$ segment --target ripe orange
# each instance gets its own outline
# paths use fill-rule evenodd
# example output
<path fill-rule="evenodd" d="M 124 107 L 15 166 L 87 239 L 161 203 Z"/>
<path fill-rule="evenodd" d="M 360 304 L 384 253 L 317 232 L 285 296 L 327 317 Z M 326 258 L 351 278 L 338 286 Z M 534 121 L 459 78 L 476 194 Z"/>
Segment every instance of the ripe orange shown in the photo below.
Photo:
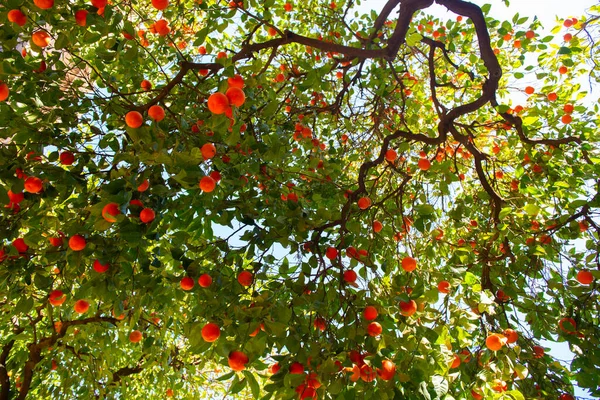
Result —
<path fill-rule="evenodd" d="M 160 19 L 155 22 L 154 25 L 156 32 L 159 36 L 165 36 L 169 34 L 171 30 L 169 26 L 169 25 L 168 21 L 164 19 Z"/>
<path fill-rule="evenodd" d="M 376 233 L 380 232 L 383 228 L 383 226 L 381 222 L 377 220 L 375 220 L 372 225 L 373 229 L 374 232 Z"/>
<path fill-rule="evenodd" d="M 167 389 L 165 394 L 167 398 L 168 397 L 172 397 L 174 396 L 174 392 L 171 388 Z"/>
<path fill-rule="evenodd" d="M 529 86 L 528 85 L 525 89 L 525 93 L 530 95 L 534 93 L 535 89 L 533 87 Z"/>
<path fill-rule="evenodd" d="M 210 287 L 212 283 L 212 277 L 208 274 L 204 274 L 199 277 L 198 282 L 199 285 L 204 288 Z"/>
<path fill-rule="evenodd" d="M 293 7 L 291 3 L 290 4 L 289 2 L 284 4 L 284 10 L 287 12 L 291 12 Z"/>
<path fill-rule="evenodd" d="M 402 316 L 408 317 L 412 316 L 416 311 L 417 309 L 417 305 L 415 301 L 413 300 L 409 300 L 408 302 L 400 301 L 399 304 L 400 311 Z"/>
<path fill-rule="evenodd" d="M 545 354 L 545 350 L 543 347 L 536 345 L 532 347 L 533 351 L 533 354 L 534 358 L 543 358 Z"/>
<path fill-rule="evenodd" d="M 156 105 L 152 105 L 148 110 L 148 116 L 155 121 L 158 122 L 162 121 L 165 117 L 165 113 L 164 109 L 160 106 Z"/>
<path fill-rule="evenodd" d="M 143 192 L 147 190 L 149 187 L 149 181 L 150 180 L 146 179 L 137 187 L 137 189 L 139 192 Z"/>
<path fill-rule="evenodd" d="M 561 117 L 561 122 L 565 124 L 570 124 L 572 122 L 572 118 L 571 115 L 567 114 L 566 114 Z"/>
<path fill-rule="evenodd" d="M 439 292 L 442 293 L 446 294 L 450 292 L 450 283 L 447 281 L 444 280 L 439 282 L 437 287 Z"/>
<path fill-rule="evenodd" d="M 479 393 L 480 389 L 472 389 L 471 392 L 471 396 L 476 400 L 481 400 L 483 399 L 483 395 Z"/>
<path fill-rule="evenodd" d="M 548 94 L 547 97 L 549 101 L 556 101 L 558 97 L 556 93 L 554 92 L 552 92 Z"/>
<path fill-rule="evenodd" d="M 290 374 L 303 374 L 304 372 L 304 365 L 298 362 L 295 362 L 290 365 L 289 370 Z"/>
<path fill-rule="evenodd" d="M 460 357 L 456 354 L 453 355 L 453 360 L 450 366 L 451 369 L 454 369 L 459 367 L 461 363 L 461 361 Z"/>
<path fill-rule="evenodd" d="M 561 331 L 568 334 L 575 334 L 577 330 L 577 326 L 576 322 L 573 318 L 567 317 L 560 319 L 558 324 Z"/>
<path fill-rule="evenodd" d="M 103 8 L 107 5 L 108 1 L 109 0 L 91 0 L 91 5 L 99 9 Z"/>
<path fill-rule="evenodd" d="M 510 343 L 515 343 L 518 339 L 518 332 L 512 329 L 508 328 L 509 329 L 505 329 L 503 333 L 506 337 L 507 339 L 507 343 L 512 344 Z"/>
<path fill-rule="evenodd" d="M 54 4 L 54 0 L 34 0 L 34 4 L 38 7 L 42 9 L 48 9 L 52 8 Z"/>
<path fill-rule="evenodd" d="M 113 223 L 117 221 L 116 216 L 120 214 L 119 206 L 117 203 L 111 202 L 113 203 L 109 203 L 103 207 L 102 212 L 102 217 L 108 222 L 109 222 Z"/>
<path fill-rule="evenodd" d="M 313 326 L 321 331 L 325 331 L 327 324 L 325 319 L 321 317 L 317 317 L 314 321 Z"/>
<path fill-rule="evenodd" d="M 25 242 L 23 238 L 16 238 L 12 243 L 12 244 L 19 253 L 23 253 L 27 251 L 29 247 Z"/>
<path fill-rule="evenodd" d="M 338 250 L 334 247 L 330 247 L 332 246 L 328 247 L 325 254 L 328 259 L 333 260 L 338 257 Z"/>
<path fill-rule="evenodd" d="M 96 272 L 100 273 L 104 273 L 109 270 L 110 266 L 110 265 L 108 262 L 104 264 L 103 264 L 97 259 L 96 259 L 93 264 L 93 268 Z"/>
<path fill-rule="evenodd" d="M 397 153 L 396 151 L 392 149 L 388 149 L 385 154 L 385 159 L 390 162 L 394 162 L 395 161 L 397 157 Z"/>
<path fill-rule="evenodd" d="M 74 251 L 79 251 L 83 250 L 86 246 L 86 241 L 84 237 L 78 234 L 76 234 L 69 239 L 69 247 Z"/>
<path fill-rule="evenodd" d="M 559 73 L 562 74 L 566 74 L 568 72 L 568 68 L 565 66 L 561 66 L 559 69 Z"/>
<path fill-rule="evenodd" d="M 216 154 L 216 147 L 211 143 L 205 143 L 201 148 L 201 153 L 202 155 L 205 160 L 212 159 Z"/>
<path fill-rule="evenodd" d="M 66 165 L 67 166 L 71 165 L 74 163 L 75 159 L 74 154 L 69 151 L 60 152 L 59 159 L 62 165 Z"/>
<path fill-rule="evenodd" d="M 417 266 L 417 260 L 409 256 L 407 256 L 402 259 L 401 265 L 402 263 L 402 268 L 407 272 L 411 272 L 415 270 Z"/>
<path fill-rule="evenodd" d="M 276 36 L 277 34 L 277 30 L 272 27 L 268 27 L 268 35 L 271 36 Z"/>
<path fill-rule="evenodd" d="M 217 114 L 223 114 L 230 108 L 229 101 L 228 97 L 222 93 L 218 92 L 209 96 L 208 101 L 208 108 L 212 113 Z"/>
<path fill-rule="evenodd" d="M 367 382 L 371 382 L 375 379 L 377 375 L 376 371 L 374 371 L 372 367 L 367 364 L 365 364 L 360 367 L 360 377 L 363 381 Z"/>
<path fill-rule="evenodd" d="M 249 271 L 244 271 L 240 272 L 237 279 L 239 283 L 243 286 L 247 287 L 252 285 L 254 279 L 253 274 Z"/>
<path fill-rule="evenodd" d="M 507 339 L 504 335 L 500 334 L 492 333 L 486 339 L 486 346 L 489 350 L 494 351 L 498 351 L 507 343 Z"/>
<path fill-rule="evenodd" d="M 240 371 L 244 370 L 246 365 L 249 361 L 247 355 L 240 351 L 233 351 L 229 353 L 228 359 L 228 363 L 232 370 L 236 371 Z"/>
<path fill-rule="evenodd" d="M 77 300 L 74 305 L 74 311 L 80 314 L 82 314 L 88 311 L 89 307 L 89 303 L 85 300 Z"/>
<path fill-rule="evenodd" d="M 574 111 L 574 105 L 569 103 L 564 105 L 563 109 L 565 113 L 570 114 Z"/>
<path fill-rule="evenodd" d="M 141 341 L 142 339 L 142 334 L 139 330 L 135 330 L 130 333 L 129 338 L 130 342 L 135 343 L 137 343 Z"/>
<path fill-rule="evenodd" d="M 46 31 L 40 30 L 36 31 L 32 34 L 32 39 L 33 43 L 39 47 L 43 48 L 48 46 L 50 44 L 51 38 L 49 34 Z"/>
<path fill-rule="evenodd" d="M 208 54 L 207 53 L 207 51 L 205 46 L 200 46 L 198 49 L 198 53 L 202 55 Z"/>
<path fill-rule="evenodd" d="M 274 363 L 276 364 L 273 364 L 269 367 L 268 372 L 271 374 L 276 374 L 280 369 L 280 367 L 279 363 Z"/>
<path fill-rule="evenodd" d="M 237 87 L 230 87 L 226 92 L 226 97 L 227 97 L 230 104 L 239 107 L 243 105 L 245 101 L 245 94 L 242 89 L 241 89 Z"/>
<path fill-rule="evenodd" d="M 215 188 L 216 187 L 216 183 L 214 179 L 212 177 L 208 176 L 203 176 L 205 177 L 202 177 L 199 183 L 199 188 L 204 192 L 208 193 L 212 192 Z"/>
<path fill-rule="evenodd" d="M 374 321 L 369 324 L 367 328 L 367 332 L 369 336 L 375 337 L 381 334 L 382 332 L 382 327 L 379 323 Z"/>
<path fill-rule="evenodd" d="M 577 273 L 577 274 L 576 278 L 579 283 L 583 285 L 587 285 L 591 284 L 594 280 L 594 276 L 593 275 L 590 271 L 583 269 Z"/>
<path fill-rule="evenodd" d="M 49 302 L 54 306 L 58 306 L 62 305 L 65 301 L 66 299 L 66 295 L 60 290 L 53 290 L 49 295 Z"/>
<path fill-rule="evenodd" d="M 153 7 L 159 10 L 163 10 L 167 8 L 169 4 L 169 1 L 167 0 L 152 0 L 152 3 Z"/>
<path fill-rule="evenodd" d="M 363 312 L 363 315 L 366 320 L 371 321 L 376 319 L 378 315 L 378 313 L 377 309 L 373 306 L 366 306 Z"/>
<path fill-rule="evenodd" d="M 87 17 L 88 11 L 86 10 L 79 10 L 75 12 L 74 17 L 75 15 L 76 24 L 84 28 L 87 24 Z"/>
<path fill-rule="evenodd" d="M 357 277 L 357 275 L 355 271 L 351 270 L 346 270 L 345 272 L 344 270 L 343 277 L 344 281 L 348 283 L 353 283 L 356 281 Z"/>
<path fill-rule="evenodd" d="M 139 128 L 143 123 L 143 117 L 139 112 L 135 111 L 131 111 L 126 114 L 125 119 L 126 125 L 131 128 Z"/>
<path fill-rule="evenodd" d="M 418 162 L 418 167 L 423 171 L 427 171 L 431 166 L 431 162 L 426 158 L 420 158 Z"/>
<path fill-rule="evenodd" d="M 26 16 L 21 10 L 17 9 L 14 9 L 9 11 L 7 16 L 9 21 L 15 23 L 20 26 L 24 26 L 25 25 L 27 21 L 27 17 Z"/>
<path fill-rule="evenodd" d="M 39 193 L 42 189 L 43 184 L 41 179 L 36 177 L 29 177 L 25 180 L 24 185 L 24 189 L 26 192 L 33 193 Z"/>
<path fill-rule="evenodd" d="M 155 218 L 155 211 L 150 208 L 144 208 L 140 213 L 140 220 L 144 223 L 148 223 L 152 222 Z"/>
<path fill-rule="evenodd" d="M 152 89 L 152 83 L 149 81 L 145 79 L 141 82 L 140 86 L 144 91 L 148 91 Z"/>
<path fill-rule="evenodd" d="M 185 276 L 187 277 L 183 277 L 180 282 L 180 287 L 184 290 L 188 291 L 192 289 L 194 285 L 194 281 L 191 277 Z"/>
<path fill-rule="evenodd" d="M 201 332 L 202 338 L 207 342 L 211 343 L 216 341 L 220 336 L 220 326 L 214 323 L 208 323 L 202 328 Z"/>
<path fill-rule="evenodd" d="M 383 360 L 382 363 L 382 367 L 381 369 L 377 369 L 377 373 L 381 379 L 382 379 L 386 381 L 393 379 L 396 372 L 396 367 L 395 365 L 392 361 L 388 360 Z"/>
<path fill-rule="evenodd" d="M 239 75 L 237 74 L 227 79 L 229 88 L 236 88 L 243 89 L 245 85 L 244 79 Z"/>
<path fill-rule="evenodd" d="M 0 81 L 0 101 L 5 101 L 8 97 L 10 92 L 7 84 Z"/>
<path fill-rule="evenodd" d="M 357 203 L 359 208 L 362 210 L 364 210 L 370 207 L 371 205 L 371 201 L 369 197 L 361 197 L 358 201 Z"/>

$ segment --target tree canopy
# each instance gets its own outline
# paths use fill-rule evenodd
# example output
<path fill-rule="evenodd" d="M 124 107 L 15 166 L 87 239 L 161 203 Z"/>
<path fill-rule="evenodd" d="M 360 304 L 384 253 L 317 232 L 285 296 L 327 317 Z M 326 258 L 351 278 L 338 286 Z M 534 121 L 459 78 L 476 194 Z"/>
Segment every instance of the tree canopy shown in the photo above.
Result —
<path fill-rule="evenodd" d="M 591 7 L 588 15 L 562 16 L 548 36 L 537 19 L 516 15 L 509 21 L 497 21 L 488 5 L 480 6 L 461 0 L 388 0 L 383 8 L 364 15 L 356 11 L 357 0 L 194 0 L 108 1 L 4 0 L 0 6 L 0 285 L 0 398 L 214 398 L 227 395 L 241 398 L 424 399 L 572 399 L 574 384 L 600 397 L 600 306 L 598 300 L 600 212 L 600 113 L 590 93 L 600 80 L 597 47 L 600 6 Z M 548 355 L 547 342 L 567 342 L 575 357 L 570 365 Z M 427 14 L 432 5 L 444 6 L 454 17 L 444 21 Z"/>

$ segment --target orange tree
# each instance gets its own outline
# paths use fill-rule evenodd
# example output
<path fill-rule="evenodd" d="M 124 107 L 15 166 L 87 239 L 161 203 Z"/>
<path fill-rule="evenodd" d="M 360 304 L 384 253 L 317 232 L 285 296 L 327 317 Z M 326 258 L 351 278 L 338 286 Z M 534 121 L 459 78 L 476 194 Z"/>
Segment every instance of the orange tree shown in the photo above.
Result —
<path fill-rule="evenodd" d="M 495 21 L 489 9 L 459 0 L 389 0 L 381 10 L 361 16 L 353 10 L 354 1 L 212 0 L 93 1 L 5 0 L 0 7 L 0 203 L 0 283 L 0 398 L 148 398 L 231 395 L 259 398 L 571 398 L 574 383 L 599 396 L 599 183 L 598 108 L 585 94 L 598 80 L 596 41 L 597 6 L 590 15 L 558 21 L 554 36 L 542 36 L 540 22 L 516 15 L 511 21 Z M 565 366 L 546 353 L 541 340 L 567 342 L 574 353 L 573 363 Z M 456 15 L 446 22 L 426 15 L 434 2 Z"/>

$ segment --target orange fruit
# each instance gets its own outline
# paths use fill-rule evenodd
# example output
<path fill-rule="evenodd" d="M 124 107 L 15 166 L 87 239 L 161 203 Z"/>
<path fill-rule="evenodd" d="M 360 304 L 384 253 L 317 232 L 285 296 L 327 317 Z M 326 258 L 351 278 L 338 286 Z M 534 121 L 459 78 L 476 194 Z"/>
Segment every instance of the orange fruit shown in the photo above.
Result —
<path fill-rule="evenodd" d="M 201 153 L 202 155 L 205 160 L 212 159 L 216 154 L 216 147 L 211 143 L 205 143 L 201 148 Z"/>
<path fill-rule="evenodd" d="M 351 270 L 346 270 L 343 274 L 343 278 L 345 282 L 349 283 L 353 283 L 356 281 L 357 277 L 357 275 L 355 271 Z"/>
<path fill-rule="evenodd" d="M 83 250 L 86 246 L 86 241 L 84 237 L 80 235 L 76 234 L 69 239 L 69 247 L 74 251 L 79 251 Z"/>
<path fill-rule="evenodd" d="M 383 226 L 381 222 L 377 220 L 375 220 L 372 225 L 373 229 L 374 232 L 376 233 L 380 232 L 383 228 Z"/>
<path fill-rule="evenodd" d="M 109 263 L 101 264 L 101 262 L 100 261 L 96 259 L 93 264 L 93 268 L 96 272 L 100 273 L 104 273 L 109 270 L 110 266 Z"/>
<path fill-rule="evenodd" d="M 364 364 L 364 365 L 360 367 L 360 377 L 363 381 L 367 382 L 371 382 L 375 379 L 377 375 L 376 371 L 374 371 L 372 367 L 366 364 Z"/>
<path fill-rule="evenodd" d="M 369 197 L 361 197 L 358 201 L 357 203 L 359 208 L 362 210 L 364 210 L 370 207 L 371 205 L 371 201 Z"/>
<path fill-rule="evenodd" d="M 561 117 L 561 122 L 565 124 L 570 124 L 572 122 L 572 118 L 571 115 L 567 114 L 566 114 Z"/>
<path fill-rule="evenodd" d="M 143 117 L 140 112 L 135 111 L 131 111 L 126 114 L 125 119 L 126 125 L 131 128 L 139 128 L 143 123 Z"/>
<path fill-rule="evenodd" d="M 280 367 L 279 363 L 274 363 L 276 364 L 273 364 L 269 367 L 268 372 L 271 374 L 276 374 L 280 369 Z"/>
<path fill-rule="evenodd" d="M 183 277 L 180 282 L 180 287 L 184 290 L 188 291 L 192 289 L 194 285 L 194 281 L 191 277 L 185 276 L 187 277 Z"/>
<path fill-rule="evenodd" d="M 304 365 L 298 362 L 295 362 L 290 365 L 289 370 L 290 374 L 303 374 L 304 372 Z"/>
<path fill-rule="evenodd" d="M 216 341 L 220 336 L 220 326 L 214 323 L 208 323 L 202 328 L 201 332 L 202 338 L 207 342 L 211 343 Z"/>
<path fill-rule="evenodd" d="M 284 4 L 284 10 L 287 12 L 291 12 L 293 7 L 291 3 L 290 4 L 289 2 Z"/>
<path fill-rule="evenodd" d="M 566 317 L 559 320 L 559 326 L 560 330 L 568 334 L 575 334 L 577 329 L 577 325 L 575 320 L 574 319 L 569 317 Z"/>
<path fill-rule="evenodd" d="M 54 306 L 59 306 L 63 304 L 66 299 L 66 295 L 60 290 L 54 290 L 49 294 L 48 298 L 50 303 Z"/>
<path fill-rule="evenodd" d="M 120 214 L 119 206 L 118 204 L 113 202 L 114 203 L 109 203 L 103 207 L 102 212 L 102 216 L 107 222 L 111 222 L 112 223 L 117 221 L 116 216 Z"/>
<path fill-rule="evenodd" d="M 109 0 L 91 0 L 91 2 L 92 6 L 97 7 L 95 8 L 101 9 L 105 7 L 107 5 L 108 1 Z"/>
<path fill-rule="evenodd" d="M 36 177 L 29 177 L 25 180 L 24 185 L 24 189 L 26 192 L 33 193 L 38 193 L 42 190 L 43 184 L 41 179 Z"/>
<path fill-rule="evenodd" d="M 244 271 L 240 272 L 237 279 L 239 283 L 243 286 L 247 287 L 252 285 L 254 279 L 253 274 L 249 271 Z"/>
<path fill-rule="evenodd" d="M 512 329 L 508 328 L 509 329 L 505 329 L 503 333 L 506 337 L 507 339 L 507 343 L 512 344 L 510 343 L 515 343 L 518 339 L 518 332 Z"/>
<path fill-rule="evenodd" d="M 363 312 L 363 315 L 366 320 L 371 321 L 376 319 L 378 315 L 378 313 L 377 309 L 373 306 L 366 306 Z"/>
<path fill-rule="evenodd" d="M 212 283 L 212 277 L 208 274 L 204 274 L 199 277 L 198 282 L 199 285 L 204 288 L 210 287 Z"/>
<path fill-rule="evenodd" d="M 216 187 L 216 183 L 214 179 L 212 177 L 208 176 L 203 176 L 205 177 L 202 177 L 199 183 L 199 186 L 202 191 L 208 193 L 212 192 L 215 188 Z"/>
<path fill-rule="evenodd" d="M 144 208 L 140 213 L 140 220 L 144 223 L 148 223 L 152 222 L 155 218 L 155 211 L 150 208 Z"/>
<path fill-rule="evenodd" d="M 17 9 L 14 9 L 9 11 L 7 16 L 9 21 L 15 23 L 20 26 L 24 26 L 25 25 L 27 21 L 27 17 L 26 16 L 21 10 Z"/>
<path fill-rule="evenodd" d="M 154 23 L 154 27 L 156 31 L 157 34 L 161 36 L 165 36 L 169 34 L 171 30 L 168 24 L 170 23 L 164 19 L 160 19 Z"/>
<path fill-rule="evenodd" d="M 228 363 L 232 370 L 236 371 L 240 371 L 244 370 L 246 365 L 250 361 L 246 354 L 240 351 L 233 351 L 229 353 L 228 359 Z"/>
<path fill-rule="evenodd" d="M 397 157 L 397 153 L 396 151 L 392 149 L 388 149 L 385 154 L 385 159 L 390 162 L 394 162 L 395 161 Z"/>
<path fill-rule="evenodd" d="M 48 46 L 50 44 L 51 38 L 49 34 L 46 31 L 40 30 L 36 31 L 32 34 L 32 39 L 33 43 L 39 47 L 43 48 Z"/>
<path fill-rule="evenodd" d="M 529 86 L 528 85 L 525 89 L 525 93 L 530 95 L 534 93 L 535 89 L 533 87 Z"/>
<path fill-rule="evenodd" d="M 218 92 L 209 96 L 208 101 L 208 108 L 212 113 L 217 114 L 222 114 L 226 112 L 230 108 L 229 101 L 228 97 L 222 93 Z"/>
<path fill-rule="evenodd" d="M 74 305 L 74 311 L 80 314 L 82 314 L 88 311 L 89 307 L 89 303 L 85 300 L 77 300 Z"/>
<path fill-rule="evenodd" d="M 245 85 L 244 79 L 239 75 L 237 74 L 227 79 L 229 88 L 236 88 L 243 89 Z"/>
<path fill-rule="evenodd" d="M 243 105 L 245 101 L 245 94 L 242 89 L 241 89 L 237 87 L 230 87 L 226 92 L 226 97 L 227 97 L 230 104 L 239 107 Z"/>
<path fill-rule="evenodd" d="M 327 326 L 325 319 L 321 317 L 317 317 L 314 321 L 313 325 L 314 325 L 315 328 L 320 330 L 321 331 L 325 331 L 325 330 Z"/>
<path fill-rule="evenodd" d="M 533 354 L 534 358 L 543 358 L 545 354 L 545 350 L 543 347 L 536 345 L 534 346 L 533 347 Z"/>
<path fill-rule="evenodd" d="M 84 28 L 87 24 L 87 17 L 88 11 L 86 10 L 79 10 L 75 12 L 74 17 L 75 15 L 76 24 Z"/>
<path fill-rule="evenodd" d="M 566 74 L 568 72 L 568 68 L 565 66 L 561 66 L 559 69 L 559 73 L 562 74 Z"/>
<path fill-rule="evenodd" d="M 367 330 L 367 332 L 369 336 L 375 337 L 381 334 L 382 332 L 382 325 L 377 322 L 372 322 L 368 325 Z"/>
<path fill-rule="evenodd" d="M 146 179 L 137 187 L 137 189 L 139 192 L 143 192 L 147 190 L 149 187 L 149 181 L 150 180 Z"/>
<path fill-rule="evenodd" d="M 29 247 L 25 242 L 23 238 L 16 238 L 12 243 L 12 244 L 19 253 L 23 253 L 27 251 Z"/>
<path fill-rule="evenodd" d="M 74 154 L 69 151 L 60 152 L 59 159 L 62 165 L 66 165 L 67 166 L 71 165 L 74 163 L 75 159 Z"/>
<path fill-rule="evenodd" d="M 504 335 L 493 333 L 486 338 L 486 346 L 489 350 L 494 351 L 498 351 L 507 343 L 507 339 Z"/>
<path fill-rule="evenodd" d="M 418 162 L 418 167 L 423 171 L 427 171 L 431 166 L 431 162 L 426 158 L 420 158 Z"/>
<path fill-rule="evenodd" d="M 7 84 L 3 82 L 0 82 L 0 101 L 5 101 L 8 97 L 10 92 Z"/>
<path fill-rule="evenodd" d="M 411 272 L 415 270 L 417 266 L 417 260 L 409 256 L 407 256 L 402 259 L 401 265 L 402 263 L 402 268 L 407 272 Z"/>
<path fill-rule="evenodd" d="M 142 339 L 142 334 L 139 330 L 135 330 L 130 333 L 129 338 L 130 342 L 135 343 L 137 343 L 141 341 Z"/>
<path fill-rule="evenodd" d="M 338 257 L 338 250 L 334 247 L 330 247 L 332 246 L 328 247 L 325 254 L 328 259 L 333 260 Z"/>
<path fill-rule="evenodd" d="M 382 363 L 382 367 L 381 369 L 377 369 L 377 373 L 381 379 L 385 380 L 386 381 L 393 379 L 394 376 L 396 372 L 396 367 L 394 363 L 392 361 L 388 360 L 383 360 Z"/>
<path fill-rule="evenodd" d="M 453 355 L 453 360 L 450 366 L 451 369 L 454 369 L 459 367 L 461 363 L 461 361 L 460 357 L 456 354 Z"/>
<path fill-rule="evenodd" d="M 156 105 L 154 105 L 149 108 L 148 112 L 148 116 L 155 121 L 158 122 L 162 121 L 165 117 L 165 113 L 164 109 L 160 106 Z"/>
<path fill-rule="evenodd" d="M 564 112 L 568 114 L 572 113 L 574 111 L 574 107 L 573 104 L 567 103 L 569 104 L 565 104 L 563 108 Z"/>
<path fill-rule="evenodd" d="M 148 91 L 152 89 L 152 83 L 149 81 L 145 79 L 141 82 L 140 86 L 144 91 Z"/>
<path fill-rule="evenodd" d="M 592 283 L 594 281 L 594 277 L 592 273 L 590 271 L 583 269 L 578 272 L 576 278 L 579 283 L 584 285 L 588 285 Z"/>
<path fill-rule="evenodd" d="M 169 1 L 167 0 L 152 0 L 152 2 L 151 2 L 153 7 L 159 10 L 163 10 L 167 8 L 169 4 Z"/>
<path fill-rule="evenodd" d="M 444 280 L 439 282 L 437 287 L 439 292 L 442 293 L 446 294 L 450 292 L 450 284 L 449 282 Z"/>
<path fill-rule="evenodd" d="M 548 94 L 547 97 L 549 101 L 556 101 L 558 97 L 556 93 L 554 92 L 552 92 Z"/>
<path fill-rule="evenodd" d="M 408 317 L 412 316 L 416 311 L 417 309 L 417 305 L 415 301 L 413 300 L 409 300 L 408 302 L 400 301 L 399 304 L 400 311 L 402 316 Z"/>
<path fill-rule="evenodd" d="M 34 0 L 34 4 L 38 7 L 42 9 L 48 9 L 52 8 L 54 4 L 54 0 Z"/>

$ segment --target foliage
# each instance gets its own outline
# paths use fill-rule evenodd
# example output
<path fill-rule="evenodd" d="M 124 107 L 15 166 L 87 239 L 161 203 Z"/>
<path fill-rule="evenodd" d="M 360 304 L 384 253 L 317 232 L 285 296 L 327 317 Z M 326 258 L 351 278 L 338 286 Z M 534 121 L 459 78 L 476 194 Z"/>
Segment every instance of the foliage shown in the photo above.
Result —
<path fill-rule="evenodd" d="M 597 85 L 597 5 L 588 16 L 558 21 L 553 36 L 542 36 L 539 21 L 517 15 L 510 21 L 497 21 L 482 7 L 458 0 L 435 0 L 459 17 L 445 22 L 425 14 L 434 0 L 389 0 L 382 10 L 359 16 L 352 2 L 249 0 L 230 2 L 211 0 L 82 2 L 5 0 L 0 7 L 0 97 L 9 96 L 0 103 L 0 240 L 0 345 L 0 398 L 149 398 L 230 395 L 259 398 L 377 398 L 568 398 L 574 383 L 600 396 L 599 257 L 600 158 L 598 104 L 590 101 L 585 89 Z M 568 343 L 576 358 L 566 366 L 538 347 L 541 340 Z M 217 340 L 201 329 L 211 321 L 221 328 Z M 362 315 L 368 304 L 376 308 L 374 322 Z M 243 84 L 243 95 L 226 90 Z M 519 335 L 511 342 L 509 327 Z"/>

